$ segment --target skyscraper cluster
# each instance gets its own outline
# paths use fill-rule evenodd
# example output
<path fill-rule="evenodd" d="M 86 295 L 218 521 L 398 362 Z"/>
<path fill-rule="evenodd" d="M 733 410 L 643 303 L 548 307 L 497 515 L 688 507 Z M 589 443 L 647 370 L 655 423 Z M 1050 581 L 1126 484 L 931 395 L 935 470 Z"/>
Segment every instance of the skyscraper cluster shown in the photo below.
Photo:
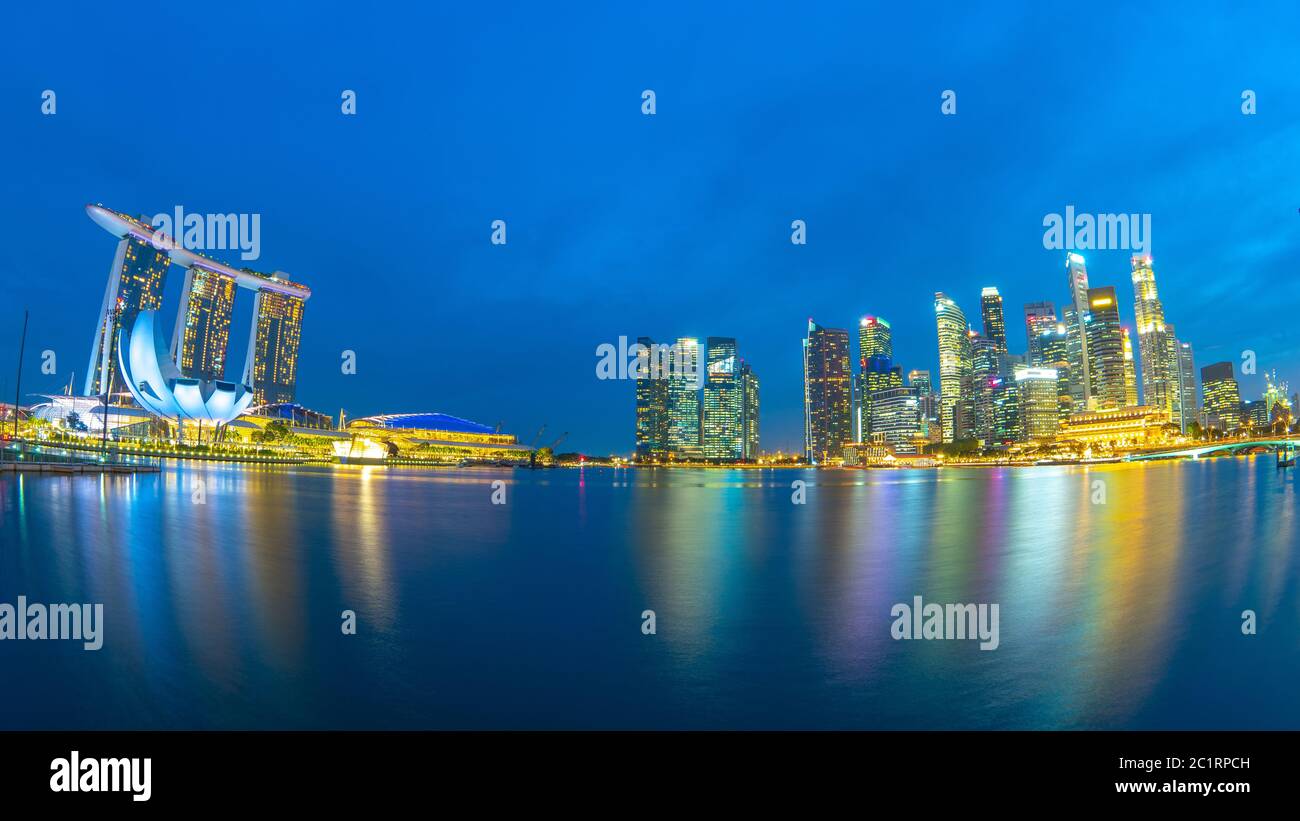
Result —
<path fill-rule="evenodd" d="M 642 462 L 701 461 L 724 463 L 756 460 L 759 454 L 759 382 L 750 365 L 738 356 L 736 339 L 727 337 L 708 337 L 702 350 L 697 338 L 680 338 L 670 344 L 657 343 L 647 336 L 637 339 L 636 396 L 636 458 Z"/>

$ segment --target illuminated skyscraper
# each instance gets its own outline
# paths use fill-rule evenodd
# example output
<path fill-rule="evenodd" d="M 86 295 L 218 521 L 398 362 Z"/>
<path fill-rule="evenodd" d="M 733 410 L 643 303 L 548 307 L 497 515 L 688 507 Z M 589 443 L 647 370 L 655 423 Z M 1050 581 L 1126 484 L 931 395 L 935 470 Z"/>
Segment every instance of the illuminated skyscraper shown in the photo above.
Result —
<path fill-rule="evenodd" d="M 853 439 L 851 373 L 848 331 L 821 327 L 809 319 L 807 335 L 803 342 L 804 382 L 805 456 L 811 464 L 822 464 L 843 458 L 843 447 Z"/>
<path fill-rule="evenodd" d="M 1201 377 L 1203 397 L 1203 407 L 1206 414 L 1217 418 L 1222 430 L 1234 431 L 1241 426 L 1242 416 L 1242 405 L 1238 385 L 1235 379 L 1232 362 L 1225 361 L 1205 366 L 1201 370 Z"/>
<path fill-rule="evenodd" d="M 895 453 L 917 453 L 916 440 L 921 430 L 920 405 L 914 389 L 900 385 L 875 392 L 872 399 L 870 427 L 873 441 L 882 441 L 893 449 Z"/>
<path fill-rule="evenodd" d="M 1138 406 L 1138 397 L 1136 371 L 1133 348 L 1130 333 L 1126 326 L 1121 329 L 1122 336 L 1124 363 L 1125 407 Z"/>
<path fill-rule="evenodd" d="M 1039 335 L 1039 352 L 1040 364 L 1036 367 L 1055 370 L 1057 374 L 1057 384 L 1059 412 L 1058 417 L 1062 422 L 1074 412 L 1069 359 L 1070 338 L 1063 323 L 1059 323 L 1056 327 Z"/>
<path fill-rule="evenodd" d="M 1072 252 L 1067 255 L 1066 267 L 1070 297 L 1070 301 L 1063 313 L 1069 341 L 1069 362 L 1072 376 L 1071 385 L 1073 404 L 1076 411 L 1088 410 L 1091 398 L 1093 382 L 1091 374 L 1092 358 L 1089 349 L 1086 331 L 1086 316 L 1089 310 L 1088 303 L 1089 283 L 1085 260 L 1081 255 Z"/>
<path fill-rule="evenodd" d="M 1055 330 L 1058 324 L 1055 308 L 1052 302 L 1045 301 L 1024 304 L 1024 313 L 1027 344 L 1027 358 L 1029 367 L 1037 367 L 1042 365 L 1040 345 L 1040 336 L 1047 331 Z"/>
<path fill-rule="evenodd" d="M 971 405 L 973 412 L 972 424 L 974 437 L 987 444 L 993 444 L 996 440 L 994 410 L 994 394 L 1001 384 L 1001 358 L 996 341 L 979 335 L 971 335 L 972 364 L 972 388 Z"/>
<path fill-rule="evenodd" d="M 253 325 L 253 355 L 246 366 L 245 384 L 250 384 L 254 391 L 254 405 L 295 402 L 297 365 L 304 305 L 303 299 L 276 291 L 259 290 L 254 300 L 255 321 Z"/>
<path fill-rule="evenodd" d="M 224 380 L 231 322 L 236 292 L 236 279 L 195 264 L 188 269 L 172 345 L 173 355 L 182 374 L 187 377 L 206 380 Z"/>
<path fill-rule="evenodd" d="M 742 443 L 743 451 L 742 458 L 748 461 L 756 460 L 760 453 L 760 435 L 759 431 L 760 411 L 760 384 L 750 365 L 742 361 L 740 376 L 742 403 Z"/>
<path fill-rule="evenodd" d="M 1052 368 L 1020 368 L 1015 372 L 1020 412 L 1020 430 L 1025 441 L 1046 442 L 1055 439 L 1060 418 L 1058 411 L 1058 373 Z"/>
<path fill-rule="evenodd" d="M 1175 422 L 1175 414 L 1177 368 L 1175 343 L 1172 329 L 1166 325 L 1163 307 L 1158 295 L 1151 257 L 1135 254 L 1131 259 L 1135 317 L 1138 337 L 1138 351 L 1141 359 L 1143 404 L 1166 411 Z"/>
<path fill-rule="evenodd" d="M 1115 409 L 1125 407 L 1127 400 L 1123 337 L 1118 306 L 1113 286 L 1088 289 L 1087 315 L 1084 321 L 1086 347 L 1088 354 L 1088 375 L 1091 380 L 1090 400 L 1096 409 Z"/>
<path fill-rule="evenodd" d="M 669 422 L 668 413 L 668 365 L 667 346 L 657 346 L 649 337 L 639 337 L 637 343 L 636 398 L 636 459 L 643 461 L 655 461 L 663 459 L 667 456 L 669 446 L 668 439 Z"/>
<path fill-rule="evenodd" d="M 670 452 L 679 458 L 700 456 L 700 415 L 699 390 L 701 380 L 699 343 L 697 338 L 678 338 L 674 350 L 674 367 L 668 378 L 668 412 L 669 424 L 668 439 Z"/>
<path fill-rule="evenodd" d="M 1198 417 L 1197 390 L 1192 346 L 1189 342 L 1176 341 L 1178 384 L 1180 418 L 1178 420 L 1182 432 L 1186 435 L 1190 426 Z"/>
<path fill-rule="evenodd" d="M 929 437 L 931 427 L 935 427 L 936 433 L 940 430 L 938 402 L 934 392 L 930 371 L 914 369 L 908 373 L 908 383 L 916 392 L 921 420 L 921 435 Z"/>
<path fill-rule="evenodd" d="M 162 304 L 164 281 L 170 262 L 167 252 L 154 247 L 148 240 L 123 229 L 112 265 L 94 337 L 84 388 L 84 395 L 91 396 L 127 390 L 121 372 L 117 349 L 119 334 L 123 327 L 129 327 L 140 312 L 160 309 Z"/>
<path fill-rule="evenodd" d="M 991 341 L 997 355 L 1006 355 L 1008 352 L 1005 320 L 1002 297 L 996 287 L 984 287 L 981 294 L 981 311 L 983 323 L 983 337 Z"/>
<path fill-rule="evenodd" d="M 701 445 L 705 458 L 738 461 L 743 455 L 743 396 L 740 382 L 736 343 L 735 338 L 709 337 L 706 342 L 706 355 L 707 361 L 701 434 Z"/>
<path fill-rule="evenodd" d="M 865 441 L 870 427 L 870 393 L 888 386 L 879 380 L 878 376 L 870 376 L 874 367 L 876 373 L 887 372 L 892 365 L 892 330 L 889 322 L 882 318 L 868 315 L 861 318 L 859 325 L 859 361 L 855 395 L 857 410 L 855 417 L 855 441 Z M 876 360 L 873 366 L 873 358 L 884 357 Z"/>
<path fill-rule="evenodd" d="M 949 443 L 969 435 L 970 421 L 963 409 L 963 400 L 970 408 L 970 392 L 973 373 L 972 351 L 969 328 L 964 314 L 955 302 L 941 292 L 935 294 L 935 303 L 939 358 L 940 396 L 939 400 L 943 442 Z"/>

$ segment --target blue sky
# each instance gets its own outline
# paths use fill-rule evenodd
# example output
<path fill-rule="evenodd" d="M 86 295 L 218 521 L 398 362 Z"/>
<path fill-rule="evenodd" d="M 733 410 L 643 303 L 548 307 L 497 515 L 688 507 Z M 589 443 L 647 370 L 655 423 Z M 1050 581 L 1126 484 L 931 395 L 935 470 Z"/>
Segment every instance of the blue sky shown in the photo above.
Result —
<path fill-rule="evenodd" d="M 801 447 L 800 341 L 807 319 L 846 328 L 868 312 L 892 321 L 898 365 L 937 369 L 932 293 L 943 289 L 976 318 L 981 286 L 997 285 L 1006 299 L 1012 349 L 1024 350 L 1022 303 L 1066 298 L 1061 253 L 1042 248 L 1043 216 L 1064 211 L 1151 213 L 1156 272 L 1166 313 L 1201 365 L 1255 351 L 1260 365 L 1300 386 L 1296 268 L 1300 246 L 1300 21 L 1294 4 L 1197 11 L 1178 4 L 1068 6 L 1004 3 L 915 5 L 657 4 L 652 7 L 440 4 L 419 11 L 315 4 L 305 11 L 239 3 L 129 15 L 103 4 L 59 11 L 31 4 L 8 11 L 12 35 L 0 57 L 0 219 L 6 227 L 0 250 L 0 384 L 10 398 L 22 308 L 32 311 L 23 391 L 56 390 L 85 365 L 114 242 L 83 213 L 88 201 L 135 214 L 168 211 L 261 213 L 261 270 L 281 269 L 314 288 L 304 324 L 298 400 L 330 414 L 434 410 L 496 424 L 529 440 L 540 425 L 571 433 L 567 446 L 598 454 L 632 449 L 633 385 L 595 379 L 596 347 L 619 337 L 733 336 L 761 379 L 764 448 Z M 1134 321 L 1126 250 L 1087 254 L 1093 285 L 1116 285 L 1125 323 Z M 789 243 L 791 219 L 807 221 L 808 245 Z M 357 116 L 340 114 L 341 90 L 358 92 Z M 489 243 L 492 220 L 507 220 L 508 245 Z M 58 375 L 39 374 L 41 351 L 58 354 Z M 957 115 L 940 114 L 942 90 L 957 91 Z M 57 115 L 40 114 L 42 90 L 57 92 Z M 1258 114 L 1241 114 L 1242 89 L 1257 92 Z M 341 374 L 341 351 L 357 351 L 357 374 Z M 641 114 L 642 90 L 657 92 L 657 114 Z M 170 322 L 181 278 L 173 268 L 166 316 Z M 1244 394 L 1256 399 L 1262 380 L 1244 376 Z M 243 361 L 239 333 L 230 356 Z"/>

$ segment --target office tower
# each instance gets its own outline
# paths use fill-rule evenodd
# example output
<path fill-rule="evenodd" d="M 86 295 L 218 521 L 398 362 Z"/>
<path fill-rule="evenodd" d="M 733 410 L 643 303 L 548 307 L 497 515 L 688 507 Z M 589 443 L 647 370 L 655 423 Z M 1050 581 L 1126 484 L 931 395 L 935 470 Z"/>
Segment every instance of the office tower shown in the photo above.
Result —
<path fill-rule="evenodd" d="M 994 392 L 1000 383 L 1001 358 L 997 344 L 994 340 L 978 335 L 971 336 L 973 394 L 971 398 L 973 414 L 972 424 L 974 437 L 986 444 L 995 442 L 993 404 Z"/>
<path fill-rule="evenodd" d="M 706 367 L 701 434 L 701 446 L 706 459 L 738 460 L 743 456 L 742 394 L 738 371 L 737 346 L 734 338 L 710 337 L 706 340 Z"/>
<path fill-rule="evenodd" d="M 1095 410 L 1123 408 L 1127 402 L 1122 328 L 1114 287 L 1106 287 L 1088 289 L 1087 315 L 1084 321 L 1086 346 L 1089 357 L 1087 374 L 1091 381 L 1089 401 L 1095 405 Z"/>
<path fill-rule="evenodd" d="M 1002 298 L 996 287 L 984 287 L 981 294 L 981 311 L 983 323 L 983 337 L 989 340 L 998 354 L 1004 355 L 1008 352 L 1005 321 Z"/>
<path fill-rule="evenodd" d="M 908 385 L 914 388 L 918 400 L 921 423 L 920 435 L 927 438 L 931 437 L 931 427 L 937 436 L 940 429 L 938 404 L 937 397 L 934 392 L 930 371 L 915 369 L 908 373 Z"/>
<path fill-rule="evenodd" d="M 1055 329 L 1058 324 L 1054 303 L 1047 301 L 1042 301 L 1024 304 L 1025 325 L 1027 342 L 1027 364 L 1031 367 L 1042 366 L 1039 339 L 1044 332 Z"/>
<path fill-rule="evenodd" d="M 162 304 L 164 281 L 170 262 L 167 252 L 159 249 L 124 228 L 116 250 L 94 336 L 84 387 L 84 395 L 91 396 L 126 390 L 121 371 L 117 349 L 121 328 L 130 326 L 139 312 L 159 309 Z"/>
<path fill-rule="evenodd" d="M 1063 322 L 1040 334 L 1038 342 L 1039 356 L 1039 363 L 1036 367 L 1056 370 L 1057 376 L 1059 407 L 1059 417 L 1063 421 L 1074 411 L 1072 381 L 1072 374 L 1069 361 L 1070 337 Z"/>
<path fill-rule="evenodd" d="M 945 296 L 941 291 L 935 294 L 935 303 L 939 358 L 940 396 L 939 400 L 943 442 L 950 443 L 957 439 L 966 438 L 970 421 L 967 413 L 963 413 L 963 400 L 968 398 L 973 372 L 972 352 L 968 325 L 964 314 L 954 301 Z"/>
<path fill-rule="evenodd" d="M 855 396 L 857 407 L 855 418 L 855 441 L 866 441 L 869 428 L 870 412 L 869 405 L 869 395 L 872 390 L 877 389 L 868 384 L 869 361 L 874 357 L 883 357 L 886 364 L 886 371 L 892 364 L 892 330 L 890 324 L 882 318 L 868 315 L 861 318 L 859 325 L 859 356 L 858 375 L 855 385 Z"/>
<path fill-rule="evenodd" d="M 675 367 L 668 380 L 669 452 L 677 458 L 685 458 L 699 455 L 700 441 L 700 417 L 699 390 L 701 379 L 699 341 L 694 338 L 679 338 L 674 345 L 674 361 Z"/>
<path fill-rule="evenodd" d="M 805 434 L 805 455 L 810 464 L 823 464 L 843 458 L 843 447 L 853 439 L 851 372 L 848 331 L 841 329 L 825 328 L 808 319 L 807 337 L 803 341 Z"/>
<path fill-rule="evenodd" d="M 1222 430 L 1233 431 L 1241 426 L 1242 406 L 1238 385 L 1235 379 L 1232 362 L 1226 361 L 1205 366 L 1201 370 L 1201 376 L 1203 399 L 1203 409 L 1207 415 L 1217 417 L 1219 426 Z"/>
<path fill-rule="evenodd" d="M 1130 333 L 1127 327 L 1121 328 L 1124 365 L 1125 407 L 1138 406 L 1137 379 L 1133 348 Z"/>
<path fill-rule="evenodd" d="M 636 456 L 639 461 L 653 461 L 665 458 L 669 450 L 668 435 L 669 426 L 668 405 L 668 359 L 669 346 L 656 344 L 649 337 L 639 337 L 637 341 L 636 402 Z"/>
<path fill-rule="evenodd" d="M 245 374 L 245 384 L 250 384 L 254 391 L 254 405 L 289 403 L 295 402 L 297 362 L 304 305 L 303 299 L 274 291 L 260 290 L 254 299 L 255 311 L 253 355 L 249 362 L 251 373 Z"/>
<path fill-rule="evenodd" d="M 740 376 L 742 400 L 742 458 L 747 461 L 756 461 L 760 453 L 759 418 L 760 388 L 759 381 L 748 363 L 742 361 Z"/>
<path fill-rule="evenodd" d="M 1055 438 L 1060 420 L 1059 409 L 1058 374 L 1052 368 L 1023 368 L 1016 371 L 1015 378 L 1018 393 L 1021 433 L 1024 441 L 1037 442 L 1049 442 Z"/>
<path fill-rule="evenodd" d="M 895 453 L 917 453 L 916 441 L 922 429 L 920 406 L 915 389 L 899 385 L 875 392 L 872 398 L 870 426 L 872 441 L 880 441 L 892 448 Z"/>
<path fill-rule="evenodd" d="M 226 361 L 236 289 L 236 279 L 194 263 L 186 272 L 186 277 L 172 343 L 172 354 L 181 373 L 187 377 L 204 380 L 224 380 Z"/>
<path fill-rule="evenodd" d="M 1013 376 L 1010 378 L 999 376 L 994 378 L 992 403 L 993 407 L 993 438 L 995 443 L 1005 445 L 1023 440 L 1023 427 L 1019 404 L 1019 384 Z M 1022 364 L 1017 370 L 1025 369 Z"/>
<path fill-rule="evenodd" d="M 1093 381 L 1091 375 L 1092 358 L 1089 350 L 1086 330 L 1089 284 L 1085 261 L 1081 255 L 1072 252 L 1068 254 L 1066 264 L 1070 301 L 1063 313 L 1069 340 L 1069 362 L 1072 376 L 1071 383 L 1073 405 L 1076 411 L 1089 410 Z"/>
<path fill-rule="evenodd" d="M 902 386 L 901 368 L 892 365 L 892 359 L 884 354 L 876 354 L 869 357 L 864 361 L 858 382 L 859 427 L 857 433 L 857 441 L 868 441 L 871 433 L 872 405 L 876 393 L 888 389 Z"/>
<path fill-rule="evenodd" d="M 1143 404 L 1167 412 L 1173 421 L 1179 421 L 1174 417 L 1176 386 L 1176 377 L 1172 329 L 1166 325 L 1162 305 L 1158 296 L 1151 257 L 1135 254 L 1131 259 L 1135 317 L 1138 339 L 1138 351 L 1141 360 Z"/>
<path fill-rule="evenodd" d="M 1183 434 L 1189 433 L 1190 424 L 1198 418 L 1197 392 L 1192 345 L 1187 342 L 1175 340 L 1177 353 L 1178 395 L 1178 405 L 1181 415 L 1177 421 Z"/>

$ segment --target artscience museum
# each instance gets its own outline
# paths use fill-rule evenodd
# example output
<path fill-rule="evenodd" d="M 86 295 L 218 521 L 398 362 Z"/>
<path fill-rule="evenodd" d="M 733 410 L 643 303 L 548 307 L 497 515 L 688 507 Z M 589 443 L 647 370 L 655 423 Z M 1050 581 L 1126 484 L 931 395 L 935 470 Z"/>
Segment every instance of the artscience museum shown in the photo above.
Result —
<path fill-rule="evenodd" d="M 120 357 L 120 367 L 132 395 L 141 406 L 159 416 L 182 424 L 187 421 L 223 425 L 237 418 L 248 408 L 254 396 L 251 386 L 218 380 L 208 380 L 185 377 L 168 354 L 156 322 L 157 311 L 142 311 L 131 324 L 122 328 L 117 347 Z"/>

